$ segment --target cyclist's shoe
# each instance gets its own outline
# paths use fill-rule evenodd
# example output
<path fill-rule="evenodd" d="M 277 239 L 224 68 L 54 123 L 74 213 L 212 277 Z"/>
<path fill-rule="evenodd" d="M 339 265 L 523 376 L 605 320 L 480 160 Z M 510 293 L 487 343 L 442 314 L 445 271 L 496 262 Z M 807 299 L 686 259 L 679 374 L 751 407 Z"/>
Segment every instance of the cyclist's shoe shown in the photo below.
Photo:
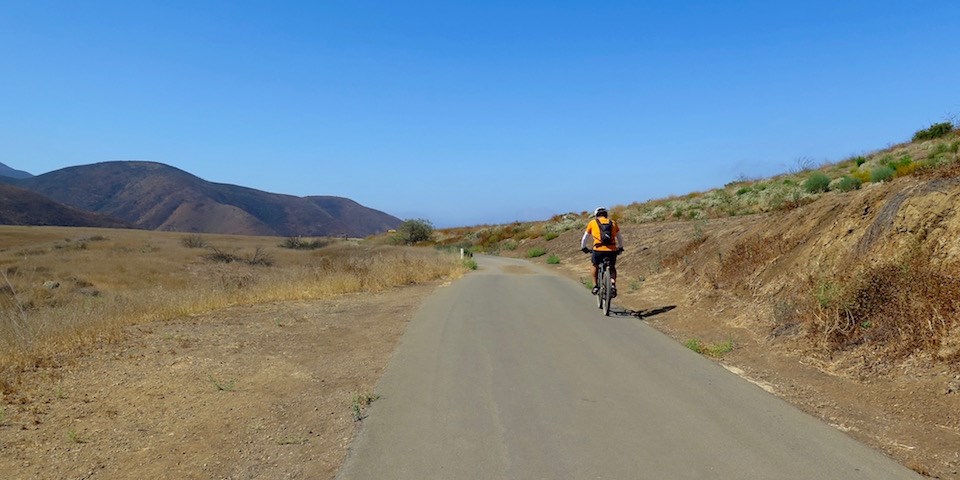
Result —
<path fill-rule="evenodd" d="M 597 295 L 598 294 L 600 289 L 599 286 L 594 286 L 591 291 L 591 292 L 593 295 Z"/>
<path fill-rule="evenodd" d="M 617 295 L 617 289 L 615 285 L 611 287 L 611 298 L 615 298 Z"/>

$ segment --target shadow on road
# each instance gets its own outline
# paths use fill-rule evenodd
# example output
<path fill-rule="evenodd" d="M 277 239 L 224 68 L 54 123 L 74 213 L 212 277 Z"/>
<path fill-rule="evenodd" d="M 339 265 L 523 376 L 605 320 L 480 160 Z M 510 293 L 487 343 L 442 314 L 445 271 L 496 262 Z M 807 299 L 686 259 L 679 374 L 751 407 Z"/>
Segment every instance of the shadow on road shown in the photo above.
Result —
<path fill-rule="evenodd" d="M 676 305 L 670 305 L 656 308 L 639 310 L 639 311 L 624 309 L 611 308 L 610 312 L 611 316 L 619 316 L 623 317 L 628 316 L 634 316 L 642 319 L 668 312 L 676 308 Z"/>

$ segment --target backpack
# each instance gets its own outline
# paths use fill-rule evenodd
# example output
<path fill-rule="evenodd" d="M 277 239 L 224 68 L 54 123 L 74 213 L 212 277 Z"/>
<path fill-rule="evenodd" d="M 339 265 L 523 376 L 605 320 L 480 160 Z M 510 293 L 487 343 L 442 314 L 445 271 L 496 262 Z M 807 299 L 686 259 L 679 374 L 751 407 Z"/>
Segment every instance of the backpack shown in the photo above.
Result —
<path fill-rule="evenodd" d="M 603 223 L 599 222 L 599 219 L 596 219 L 599 231 L 600 245 L 607 246 L 613 246 L 615 242 L 613 234 L 613 221 L 609 220 L 607 223 Z"/>

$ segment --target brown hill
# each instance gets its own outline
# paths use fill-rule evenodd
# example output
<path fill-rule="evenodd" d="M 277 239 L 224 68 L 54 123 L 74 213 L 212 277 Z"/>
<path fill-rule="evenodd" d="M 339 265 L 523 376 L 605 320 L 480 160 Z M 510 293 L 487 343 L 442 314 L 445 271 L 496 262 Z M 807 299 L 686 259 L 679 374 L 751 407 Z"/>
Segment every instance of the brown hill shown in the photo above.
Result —
<path fill-rule="evenodd" d="M 28 178 L 34 176 L 27 172 L 21 170 L 17 170 L 10 167 L 0 162 L 0 176 L 8 177 L 17 179 Z"/>
<path fill-rule="evenodd" d="M 181 170 L 159 163 L 135 161 L 114 161 L 67 168 L 17 181 L 17 185 L 48 196 L 55 200 L 74 207 L 119 218 L 141 228 L 161 230 L 237 234 L 292 236 L 322 236 L 335 235 L 366 236 L 397 227 L 401 220 L 385 213 L 365 207 L 351 200 L 337 197 L 300 197 L 265 192 L 245 187 L 209 182 Z"/>
<path fill-rule="evenodd" d="M 9 225 L 37 225 L 130 228 L 128 224 L 112 218 L 76 209 L 56 202 L 42 195 L 13 186 L 0 183 L 0 224 Z"/>

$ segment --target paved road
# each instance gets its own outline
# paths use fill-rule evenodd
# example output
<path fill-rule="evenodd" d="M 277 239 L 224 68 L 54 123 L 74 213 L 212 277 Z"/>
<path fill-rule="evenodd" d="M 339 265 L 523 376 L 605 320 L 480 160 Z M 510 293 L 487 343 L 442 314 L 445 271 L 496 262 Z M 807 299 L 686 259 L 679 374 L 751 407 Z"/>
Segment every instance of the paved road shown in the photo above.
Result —
<path fill-rule="evenodd" d="M 478 257 L 481 269 L 430 296 L 412 322 L 376 391 L 383 397 L 373 404 L 338 479 L 781 479 L 916 479 L 921 477 L 674 342 L 634 317 L 603 317 L 582 285 L 522 261 L 492 257 Z"/>

